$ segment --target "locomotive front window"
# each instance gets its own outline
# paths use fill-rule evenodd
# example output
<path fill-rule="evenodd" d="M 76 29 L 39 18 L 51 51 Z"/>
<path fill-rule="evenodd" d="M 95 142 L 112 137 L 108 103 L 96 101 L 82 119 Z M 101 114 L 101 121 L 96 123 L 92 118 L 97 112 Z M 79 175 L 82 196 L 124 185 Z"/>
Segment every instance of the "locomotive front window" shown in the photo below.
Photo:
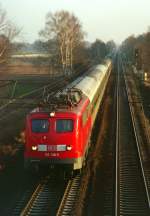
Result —
<path fill-rule="evenodd" d="M 73 130 L 73 120 L 63 119 L 58 119 L 60 120 L 56 120 L 56 132 L 60 133 L 67 132 L 72 132 Z"/>
<path fill-rule="evenodd" d="M 47 119 L 35 119 L 33 120 L 32 121 L 32 132 L 37 133 L 43 133 L 48 132 L 49 128 L 49 123 Z"/>

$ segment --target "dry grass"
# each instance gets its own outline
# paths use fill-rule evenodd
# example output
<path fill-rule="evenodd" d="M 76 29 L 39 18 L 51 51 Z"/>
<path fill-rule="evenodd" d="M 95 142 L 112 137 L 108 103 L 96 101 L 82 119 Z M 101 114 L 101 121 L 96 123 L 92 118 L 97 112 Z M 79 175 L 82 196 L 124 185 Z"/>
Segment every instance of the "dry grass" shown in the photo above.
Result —
<path fill-rule="evenodd" d="M 8 144 L 6 145 L 1 145 L 0 148 L 0 172 L 4 170 L 7 166 L 11 164 L 13 160 L 16 156 L 19 150 L 19 149 L 17 145 Z"/>
<path fill-rule="evenodd" d="M 1 144 L 0 147 L 0 172 L 4 170 L 7 166 L 12 165 L 13 162 L 17 156 L 19 152 L 22 148 L 25 143 L 25 132 L 24 130 L 20 132 L 20 134 L 16 137 L 15 137 L 13 142 L 5 144 Z"/>
<path fill-rule="evenodd" d="M 8 65 L 4 67 L 1 67 L 0 69 L 0 73 L 2 74 L 6 74 L 4 75 L 9 74 L 50 74 L 50 67 L 48 66 L 40 65 L 24 64 L 20 64 L 18 65 Z"/>

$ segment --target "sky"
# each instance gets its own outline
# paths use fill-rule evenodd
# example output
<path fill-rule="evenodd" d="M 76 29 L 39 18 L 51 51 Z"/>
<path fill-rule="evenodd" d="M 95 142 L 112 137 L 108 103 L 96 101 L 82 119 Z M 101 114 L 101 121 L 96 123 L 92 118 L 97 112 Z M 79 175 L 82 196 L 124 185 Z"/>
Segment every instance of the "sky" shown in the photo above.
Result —
<path fill-rule="evenodd" d="M 41 29 L 43 29 L 45 21 L 45 17 L 48 12 L 55 12 L 59 10 L 67 10 L 74 13 L 79 19 L 83 26 L 83 30 L 87 33 L 86 40 L 92 42 L 97 38 L 102 40 L 105 42 L 113 39 L 116 43 L 120 43 L 126 38 L 130 35 L 134 34 L 136 36 L 147 31 L 148 27 L 150 24 L 150 0 L 0 0 L 1 7 L 6 10 L 9 18 L 20 28 L 22 28 L 22 31 L 18 39 L 27 42 L 32 42 L 40 38 L 38 34 Z"/>

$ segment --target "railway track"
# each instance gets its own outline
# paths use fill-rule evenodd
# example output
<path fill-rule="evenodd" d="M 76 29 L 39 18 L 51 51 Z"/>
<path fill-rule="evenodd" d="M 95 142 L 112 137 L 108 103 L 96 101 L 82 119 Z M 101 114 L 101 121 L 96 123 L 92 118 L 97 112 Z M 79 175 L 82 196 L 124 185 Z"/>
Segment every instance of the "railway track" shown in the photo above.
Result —
<path fill-rule="evenodd" d="M 56 215 L 56 212 L 60 202 L 61 198 L 66 187 L 67 182 L 63 180 L 59 182 L 55 175 L 49 175 L 47 176 L 42 178 L 33 191 L 27 192 L 22 197 L 22 199 L 18 201 L 12 215 L 15 216 L 22 215 L 20 216 L 25 216 L 30 215 L 30 216 L 34 215 L 38 216 Z"/>
<path fill-rule="evenodd" d="M 76 198 L 77 200 L 78 191 L 79 189 L 81 176 L 78 175 L 69 180 L 66 180 L 62 179 L 62 181 L 58 181 L 58 177 L 49 175 L 45 177 L 40 181 L 32 192 L 31 194 L 31 191 L 26 192 L 22 198 L 17 204 L 14 210 L 12 215 L 15 216 L 22 215 L 20 216 L 25 216 L 29 215 L 30 216 L 34 215 L 39 216 L 55 215 L 60 216 L 65 216 L 72 215 L 75 204 Z"/>
<path fill-rule="evenodd" d="M 109 140 L 105 142 L 100 153 L 102 161 L 97 170 L 97 176 L 98 180 L 91 179 L 93 185 L 91 190 L 90 188 L 90 196 L 94 192 L 93 198 L 87 197 L 88 207 L 85 207 L 85 215 L 104 215 L 127 216 L 131 215 L 140 216 L 150 216 L 149 195 L 149 186 L 150 188 L 149 180 L 150 174 L 149 167 L 149 152 L 147 151 L 145 134 L 140 132 L 136 125 L 141 120 L 131 110 L 131 105 L 133 109 L 136 105 L 132 103 L 131 98 L 127 98 L 132 94 L 128 91 L 131 86 L 126 85 L 123 65 L 118 55 L 115 66 L 114 71 L 117 76 L 117 87 L 115 97 L 113 95 L 113 107 L 111 107 L 111 113 L 109 130 L 106 135 Z"/>
<path fill-rule="evenodd" d="M 142 161 L 143 159 L 141 156 L 140 141 L 138 137 L 138 132 L 135 123 L 135 119 L 130 105 L 128 96 L 128 87 L 125 83 L 123 73 L 123 68 L 122 63 L 120 60 L 118 63 L 118 79 L 117 102 L 117 121 L 116 144 L 116 164 L 115 187 L 115 216 L 125 215 L 146 216 L 150 215 L 150 206 L 148 188 L 146 178 Z"/>
<path fill-rule="evenodd" d="M 69 181 L 64 194 L 63 196 L 58 210 L 56 216 L 69 216 L 74 215 L 74 210 L 76 209 L 74 209 L 76 201 L 77 201 L 79 189 L 80 187 L 81 177 L 82 176 L 78 175 L 77 176 L 70 180 Z"/>

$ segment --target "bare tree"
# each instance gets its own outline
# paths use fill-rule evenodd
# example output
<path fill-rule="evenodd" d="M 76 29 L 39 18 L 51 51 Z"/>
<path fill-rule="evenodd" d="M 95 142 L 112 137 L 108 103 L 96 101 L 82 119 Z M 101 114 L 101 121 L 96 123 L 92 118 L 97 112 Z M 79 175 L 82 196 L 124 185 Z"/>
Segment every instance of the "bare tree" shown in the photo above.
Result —
<path fill-rule="evenodd" d="M 107 50 L 108 54 L 112 52 L 114 48 L 115 50 L 116 46 L 116 45 L 114 41 L 112 40 L 111 40 L 107 42 L 106 45 Z"/>
<path fill-rule="evenodd" d="M 146 72 L 150 72 L 150 60 L 149 62 L 150 56 L 150 32 L 147 33 L 143 35 L 144 38 L 142 42 L 136 42 L 138 43 L 137 47 L 140 53 L 141 58 L 141 62 L 143 70 Z"/>
<path fill-rule="evenodd" d="M 122 46 L 123 50 L 126 54 L 129 60 L 136 65 L 137 69 L 143 69 L 145 71 L 150 73 L 150 60 L 149 62 L 150 56 L 150 32 L 147 32 L 147 33 L 140 35 L 137 37 L 130 36 L 123 42 Z"/>
<path fill-rule="evenodd" d="M 11 42 L 20 32 L 20 30 L 12 23 L 11 22 L 7 17 L 6 11 L 2 9 L 1 5 L 0 7 L 0 64 L 6 62 L 8 58 L 11 48 Z"/>
<path fill-rule="evenodd" d="M 98 64 L 103 60 L 107 53 L 107 49 L 106 44 L 102 41 L 98 39 L 96 39 L 94 43 L 91 44 L 90 51 L 90 55 L 92 60 L 94 64 Z"/>
<path fill-rule="evenodd" d="M 70 14 L 69 12 L 65 11 L 60 11 L 53 14 L 54 13 L 48 13 L 46 17 L 46 20 L 45 27 L 40 33 L 41 36 L 48 40 L 55 39 L 57 42 L 57 50 L 59 54 L 59 60 L 61 65 L 64 70 L 69 69 L 73 69 L 74 58 L 76 53 L 75 50 L 82 44 L 84 36 L 81 25 L 78 19 L 74 14 Z"/>

